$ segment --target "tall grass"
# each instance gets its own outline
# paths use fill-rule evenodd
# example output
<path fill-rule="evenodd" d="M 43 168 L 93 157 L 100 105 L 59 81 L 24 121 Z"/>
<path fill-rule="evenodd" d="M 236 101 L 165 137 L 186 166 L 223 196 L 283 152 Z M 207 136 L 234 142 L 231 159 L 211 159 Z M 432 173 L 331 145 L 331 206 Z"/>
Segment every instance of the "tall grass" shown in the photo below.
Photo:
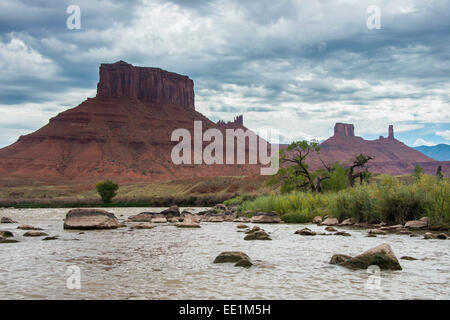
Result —
<path fill-rule="evenodd" d="M 337 218 L 341 221 L 347 218 L 351 218 L 356 222 L 376 223 L 381 221 L 393 223 L 404 223 L 409 220 L 418 219 L 425 216 L 430 217 L 432 223 L 437 225 L 450 224 L 450 186 L 449 179 L 440 179 L 430 176 L 423 176 L 414 183 L 410 184 L 404 184 L 394 177 L 390 176 L 384 176 L 375 184 L 367 184 L 334 192 L 319 194 L 296 192 L 285 194 L 273 194 L 261 196 L 253 200 L 244 201 L 239 207 L 240 212 L 250 211 L 250 214 L 260 211 L 268 212 L 273 211 L 277 212 L 285 222 L 308 222 L 316 215 L 329 215 Z"/>

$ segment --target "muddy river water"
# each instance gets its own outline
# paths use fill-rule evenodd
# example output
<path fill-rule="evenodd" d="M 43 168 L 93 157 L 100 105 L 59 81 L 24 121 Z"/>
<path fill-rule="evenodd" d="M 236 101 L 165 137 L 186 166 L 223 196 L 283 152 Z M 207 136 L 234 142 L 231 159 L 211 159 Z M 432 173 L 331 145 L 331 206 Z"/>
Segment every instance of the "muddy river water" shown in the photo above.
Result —
<path fill-rule="evenodd" d="M 25 231 L 17 230 L 17 224 L 0 224 L 0 230 L 11 230 L 19 243 L 0 244 L 0 299 L 450 299 L 450 240 L 425 240 L 421 237 L 412 238 L 407 235 L 384 235 L 373 238 L 367 237 L 367 230 L 346 229 L 352 237 L 336 236 L 300 236 L 293 233 L 300 228 L 307 227 L 315 231 L 323 231 L 324 227 L 310 224 L 275 224 L 259 225 L 271 234 L 272 241 L 243 241 L 244 233 L 238 231 L 234 222 L 212 223 L 202 223 L 199 229 L 180 229 L 168 224 L 161 224 L 150 230 L 132 230 L 128 227 L 112 230 L 79 232 L 63 230 L 63 219 L 69 209 L 0 209 L 0 217 L 7 216 L 21 223 L 43 228 L 50 236 L 58 235 L 59 239 L 50 241 L 22 236 Z M 328 263 L 332 255 L 336 253 L 355 255 L 382 243 L 390 244 L 398 258 L 405 255 L 415 257 L 415 261 L 400 260 L 403 271 L 350 270 Z M 231 264 L 212 264 L 214 259 L 221 251 L 243 251 L 249 255 L 255 265 L 248 269 L 235 267 Z M 110 208 L 120 220 L 149 209 L 145 208 Z M 74 265 L 80 272 L 80 289 L 68 289 L 67 280 L 73 275 Z M 156 213 L 161 209 L 153 208 Z M 190 208 L 194 211 L 200 208 Z"/>

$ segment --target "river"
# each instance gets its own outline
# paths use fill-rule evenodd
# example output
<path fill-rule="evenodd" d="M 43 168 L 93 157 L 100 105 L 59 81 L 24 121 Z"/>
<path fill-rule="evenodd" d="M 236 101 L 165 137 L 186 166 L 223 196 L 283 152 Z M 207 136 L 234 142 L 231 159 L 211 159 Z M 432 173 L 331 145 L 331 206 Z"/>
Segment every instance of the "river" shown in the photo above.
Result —
<path fill-rule="evenodd" d="M 22 224 L 29 224 L 41 228 L 51 236 L 58 235 L 58 240 L 44 241 L 40 238 L 22 237 L 23 231 L 17 229 L 17 224 L 0 224 L 0 230 L 11 230 L 19 243 L 0 244 L 0 299 L 450 299 L 450 240 L 425 240 L 421 237 L 390 234 L 372 238 L 367 236 L 367 230 L 346 229 L 352 237 L 336 236 L 301 236 L 293 233 L 300 228 L 307 227 L 315 231 L 323 231 L 324 227 L 311 224 L 270 224 L 259 225 L 269 233 L 273 241 L 243 241 L 244 233 L 238 231 L 234 222 L 212 223 L 201 223 L 201 229 L 180 229 L 168 224 L 157 225 L 153 230 L 132 230 L 128 227 L 111 230 L 78 232 L 63 230 L 63 220 L 69 209 L 0 209 L 0 217 L 8 216 Z M 355 271 L 328 263 L 332 255 L 336 253 L 355 255 L 382 243 L 390 244 L 398 258 L 405 255 L 416 257 L 415 261 L 400 260 L 403 271 L 383 271 L 373 274 L 366 270 Z M 243 251 L 249 255 L 255 265 L 247 269 L 235 267 L 231 264 L 212 264 L 214 258 L 223 251 Z M 121 220 L 126 220 L 128 216 L 151 210 L 147 208 L 109 208 Z M 69 289 L 67 283 L 72 265 L 80 271 L 80 289 Z M 156 213 L 162 208 L 152 208 Z M 201 208 L 190 208 L 195 211 Z"/>

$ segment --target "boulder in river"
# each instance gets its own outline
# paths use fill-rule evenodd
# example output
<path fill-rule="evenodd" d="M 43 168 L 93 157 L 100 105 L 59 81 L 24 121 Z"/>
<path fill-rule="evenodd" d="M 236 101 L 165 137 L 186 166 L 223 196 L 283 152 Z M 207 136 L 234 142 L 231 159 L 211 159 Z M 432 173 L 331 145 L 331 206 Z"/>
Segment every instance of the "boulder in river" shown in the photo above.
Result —
<path fill-rule="evenodd" d="M 197 218 L 189 214 L 190 215 L 186 215 L 183 221 L 183 222 L 176 223 L 175 226 L 179 228 L 200 228 L 200 224 Z"/>
<path fill-rule="evenodd" d="M 259 212 L 252 216 L 251 221 L 253 223 L 279 223 L 282 221 L 281 220 L 278 214 L 274 212 L 268 212 L 270 213 L 263 212 Z"/>
<path fill-rule="evenodd" d="M 368 231 L 368 234 L 377 235 L 385 235 L 386 233 L 386 231 L 378 229 L 372 229 Z"/>
<path fill-rule="evenodd" d="M 180 210 L 178 206 L 175 205 L 170 207 L 169 208 L 164 210 L 159 213 L 167 218 L 175 217 L 180 216 Z"/>
<path fill-rule="evenodd" d="M 42 239 L 44 241 L 56 240 L 60 238 L 57 236 L 49 236 Z"/>
<path fill-rule="evenodd" d="M 407 260 L 411 261 L 418 260 L 418 259 L 413 257 L 407 256 L 403 256 L 399 259 L 403 260 Z"/>
<path fill-rule="evenodd" d="M 353 219 L 349 218 L 344 220 L 339 224 L 342 226 L 350 226 L 354 224 L 354 223 Z"/>
<path fill-rule="evenodd" d="M 0 221 L 0 223 L 18 223 L 12 219 L 8 217 L 2 217 Z"/>
<path fill-rule="evenodd" d="M 259 230 L 248 233 L 245 237 L 244 240 L 272 240 L 268 234 L 263 230 Z"/>
<path fill-rule="evenodd" d="M 331 226 L 327 226 L 325 229 L 326 231 L 331 232 L 337 232 L 338 230 Z"/>
<path fill-rule="evenodd" d="M 166 217 L 160 216 L 155 216 L 151 219 L 151 223 L 166 223 L 168 222 Z"/>
<path fill-rule="evenodd" d="M 437 235 L 437 238 L 440 239 L 444 240 L 447 239 L 447 235 L 445 233 L 441 233 Z"/>
<path fill-rule="evenodd" d="M 64 222 L 64 229 L 88 230 L 99 229 L 114 229 L 119 227 L 119 222 L 113 213 L 108 212 L 104 210 L 96 209 L 72 209 L 67 213 L 66 218 Z"/>
<path fill-rule="evenodd" d="M 334 255 L 333 255 L 329 263 L 332 264 L 341 264 L 351 259 L 352 257 L 348 255 L 340 254 L 336 254 Z"/>
<path fill-rule="evenodd" d="M 9 231 L 5 230 L 0 230 L 0 237 L 6 238 L 13 237 L 14 237 L 13 233 Z"/>
<path fill-rule="evenodd" d="M 236 251 L 231 251 L 227 252 L 223 252 L 218 256 L 215 259 L 213 263 L 235 263 L 235 266 L 242 267 L 250 267 L 252 264 L 250 259 L 248 255 L 242 252 Z"/>
<path fill-rule="evenodd" d="M 20 225 L 16 228 L 18 229 L 23 230 L 43 230 L 43 229 L 29 225 Z"/>
<path fill-rule="evenodd" d="M 14 239 L 8 239 L 4 237 L 1 237 L 0 235 L 0 244 L 15 243 L 20 242 Z"/>
<path fill-rule="evenodd" d="M 312 236 L 316 235 L 316 233 L 308 228 L 304 228 L 299 230 L 298 230 L 294 233 L 296 234 L 308 236 Z"/>
<path fill-rule="evenodd" d="M 426 232 L 424 235 L 424 239 L 437 239 L 437 236 L 430 232 Z"/>
<path fill-rule="evenodd" d="M 414 229 L 421 229 L 425 228 L 429 226 L 429 218 L 427 217 L 423 217 L 422 219 L 409 221 L 405 223 L 405 228 Z"/>
<path fill-rule="evenodd" d="M 238 224 L 237 227 L 239 229 L 244 229 L 248 228 L 248 226 L 244 224 Z"/>
<path fill-rule="evenodd" d="M 48 234 L 44 232 L 40 231 L 28 231 L 24 234 L 22 235 L 25 237 L 35 237 L 48 236 Z"/>
<path fill-rule="evenodd" d="M 329 218 L 329 217 L 325 219 L 321 224 L 321 225 L 332 226 L 337 226 L 339 223 L 338 219 L 334 218 Z"/>
<path fill-rule="evenodd" d="M 399 263 L 392 249 L 389 244 L 385 243 L 370 249 L 363 253 L 337 264 L 353 269 L 366 269 L 372 265 L 377 265 L 380 269 L 385 270 L 403 270 Z"/>
<path fill-rule="evenodd" d="M 351 234 L 347 232 L 343 231 L 339 231 L 339 232 L 334 233 L 334 235 L 346 236 L 348 236 L 346 237 L 351 236 Z"/>
<path fill-rule="evenodd" d="M 130 216 L 128 219 L 128 221 L 135 222 L 151 222 L 157 213 L 147 212 L 143 212 L 136 215 Z"/>
<path fill-rule="evenodd" d="M 322 217 L 320 216 L 315 216 L 312 221 L 312 223 L 319 224 L 322 222 Z"/>
<path fill-rule="evenodd" d="M 154 225 L 150 224 L 152 223 L 146 222 L 142 222 L 144 223 L 139 223 L 132 226 L 131 228 L 134 229 L 150 229 L 154 228 Z"/>

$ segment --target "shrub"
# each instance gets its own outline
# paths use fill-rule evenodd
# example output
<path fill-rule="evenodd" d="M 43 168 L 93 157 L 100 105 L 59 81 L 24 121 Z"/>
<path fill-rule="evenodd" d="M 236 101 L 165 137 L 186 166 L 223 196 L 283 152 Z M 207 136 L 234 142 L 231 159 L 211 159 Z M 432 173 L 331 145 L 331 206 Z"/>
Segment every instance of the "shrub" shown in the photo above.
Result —
<path fill-rule="evenodd" d="M 103 202 L 106 203 L 111 203 L 112 197 L 113 199 L 116 195 L 119 188 L 119 186 L 111 181 L 112 180 L 107 180 L 102 182 L 98 182 L 96 185 L 96 189 L 99 194 L 101 197 Z"/>

